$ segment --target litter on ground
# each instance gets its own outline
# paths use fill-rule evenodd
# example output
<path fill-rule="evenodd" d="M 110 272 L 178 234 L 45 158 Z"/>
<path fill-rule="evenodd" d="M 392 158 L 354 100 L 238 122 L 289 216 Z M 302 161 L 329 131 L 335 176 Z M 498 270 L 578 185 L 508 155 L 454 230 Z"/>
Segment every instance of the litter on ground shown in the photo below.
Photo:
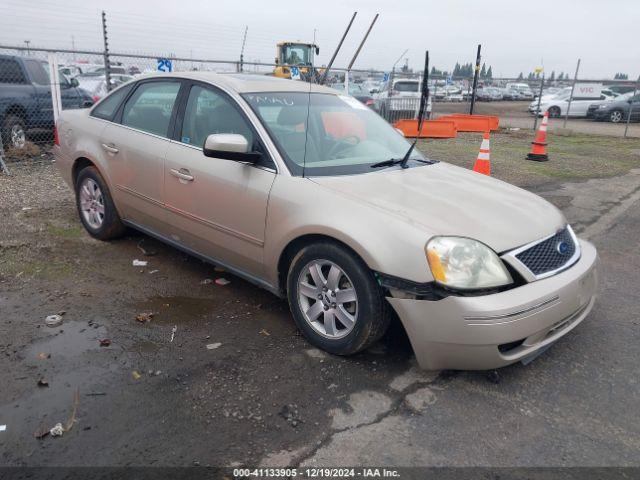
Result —
<path fill-rule="evenodd" d="M 55 315 L 50 315 L 45 318 L 45 324 L 49 327 L 55 327 L 61 325 L 63 320 L 62 321 L 62 316 L 58 314 L 53 314 Z"/>
<path fill-rule="evenodd" d="M 2 432 L 6 431 L 6 425 L 0 425 L 0 432 Z"/>
<path fill-rule="evenodd" d="M 64 430 L 62 425 L 61 423 L 57 423 L 54 427 L 50 429 L 50 435 L 54 437 L 61 436 L 64 434 Z"/>
<path fill-rule="evenodd" d="M 206 347 L 209 351 L 210 350 L 216 349 L 222 345 L 222 343 L 218 342 L 217 343 L 207 344 Z"/>
<path fill-rule="evenodd" d="M 99 340 L 100 347 L 107 347 L 111 345 L 111 340 L 109 339 L 103 339 Z"/>
<path fill-rule="evenodd" d="M 212 280 L 207 278 L 207 279 L 202 280 L 200 283 L 202 285 L 207 285 L 212 283 Z"/>
<path fill-rule="evenodd" d="M 132 370 L 132 375 L 135 380 L 137 380 L 141 378 L 140 372 L 139 374 L 135 369 L 133 372 Z"/>
<path fill-rule="evenodd" d="M 177 325 L 175 325 L 172 329 L 170 341 L 171 344 L 174 340 L 175 334 L 177 331 Z"/>
<path fill-rule="evenodd" d="M 135 316 L 136 320 L 141 323 L 150 322 L 154 315 L 154 313 L 152 312 L 142 312 Z"/>
<path fill-rule="evenodd" d="M 230 281 L 224 278 L 219 278 L 215 280 L 215 283 L 220 286 L 225 286 L 231 283 Z"/>
<path fill-rule="evenodd" d="M 148 263 L 149 262 L 136 259 L 134 259 L 132 263 L 133 266 L 138 267 L 143 267 L 147 266 Z"/>

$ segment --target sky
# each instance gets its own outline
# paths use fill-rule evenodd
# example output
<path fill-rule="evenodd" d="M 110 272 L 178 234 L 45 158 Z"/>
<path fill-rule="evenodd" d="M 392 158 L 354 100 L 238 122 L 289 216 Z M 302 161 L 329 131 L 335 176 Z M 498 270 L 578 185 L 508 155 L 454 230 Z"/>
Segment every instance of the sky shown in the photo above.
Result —
<path fill-rule="evenodd" d="M 286 0 L 240 0 L 230 1 L 182 0 L 178 1 L 128 0 L 84 0 L 80 2 L 53 0 L 1 0 L 0 5 L 0 44 L 23 45 L 26 39 L 33 46 L 55 48 L 102 49 L 100 11 L 106 11 L 111 51 L 229 60 L 239 59 L 245 27 L 247 31 L 244 59 L 248 61 L 274 62 L 276 42 L 284 40 L 316 41 L 321 50 L 316 64 L 327 63 L 354 11 L 359 12 L 335 64 L 341 68 L 348 64 L 376 12 L 380 16 L 353 68 L 387 70 L 400 58 L 399 66 L 407 59 L 410 67 L 421 70 L 425 50 L 429 49 L 432 67 L 451 71 L 456 62 L 474 62 L 477 44 L 482 44 L 483 61 L 493 66 L 493 77 L 514 77 L 542 66 L 547 74 L 564 72 L 573 75 L 577 61 L 581 58 L 580 79 L 612 78 L 616 72 L 627 73 L 632 80 L 640 75 L 640 43 L 637 32 L 640 7 L 639 0 L 538 0 L 532 3 L 513 0 L 402 0 L 324 0 L 315 2 Z"/>

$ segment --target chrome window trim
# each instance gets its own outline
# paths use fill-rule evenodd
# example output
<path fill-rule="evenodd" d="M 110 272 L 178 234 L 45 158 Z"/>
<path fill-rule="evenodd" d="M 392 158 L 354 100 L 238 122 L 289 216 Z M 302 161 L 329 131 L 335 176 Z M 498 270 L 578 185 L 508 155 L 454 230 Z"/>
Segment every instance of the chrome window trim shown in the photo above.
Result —
<path fill-rule="evenodd" d="M 524 277 L 527 282 L 531 282 L 550 277 L 560 272 L 569 268 L 577 262 L 581 255 L 581 249 L 578 239 L 570 225 L 566 224 L 563 228 L 550 235 L 517 248 L 501 255 L 501 258 L 506 261 L 518 271 Z M 555 236 L 566 227 L 575 245 L 575 250 L 573 255 L 559 268 L 537 275 L 536 275 L 522 262 L 515 256 Z"/>

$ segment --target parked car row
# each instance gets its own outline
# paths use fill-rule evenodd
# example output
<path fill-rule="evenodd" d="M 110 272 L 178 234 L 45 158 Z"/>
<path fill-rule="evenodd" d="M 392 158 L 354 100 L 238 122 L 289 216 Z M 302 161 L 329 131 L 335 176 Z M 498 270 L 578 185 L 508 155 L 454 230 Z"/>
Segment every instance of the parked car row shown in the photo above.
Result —
<path fill-rule="evenodd" d="M 621 95 L 610 89 L 603 89 L 599 98 L 574 98 L 569 102 L 571 95 L 571 87 L 554 95 L 541 97 L 539 106 L 537 99 L 530 103 L 528 110 L 531 114 L 540 116 L 546 112 L 552 117 L 558 118 L 567 115 L 573 117 L 607 121 L 618 123 L 626 120 L 631 112 L 631 120 L 640 120 L 640 94 L 634 95 L 633 91 Z"/>

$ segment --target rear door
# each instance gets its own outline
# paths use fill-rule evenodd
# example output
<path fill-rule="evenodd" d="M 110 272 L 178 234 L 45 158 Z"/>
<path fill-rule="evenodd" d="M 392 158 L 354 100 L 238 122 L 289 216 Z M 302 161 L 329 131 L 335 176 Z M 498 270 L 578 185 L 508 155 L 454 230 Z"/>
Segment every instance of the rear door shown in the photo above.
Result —
<path fill-rule="evenodd" d="M 170 237 L 191 249 L 252 276 L 261 277 L 263 273 L 263 249 L 268 196 L 276 175 L 276 169 L 261 141 L 241 108 L 233 98 L 213 86 L 194 82 L 185 93 L 176 126 L 175 141 L 169 146 L 164 169 L 165 194 L 170 230 Z M 207 136 L 215 133 L 233 133 L 245 136 L 252 148 L 264 154 L 262 164 L 255 165 L 204 156 L 202 147 Z"/>
<path fill-rule="evenodd" d="M 101 144 L 108 162 L 111 180 L 117 195 L 121 215 L 127 220 L 158 233 L 166 233 L 164 202 L 164 161 L 169 143 L 168 132 L 172 130 L 176 112 L 177 100 L 182 84 L 179 79 L 159 78 L 140 82 L 133 89 L 115 117 L 115 123 L 108 123 L 102 133 Z"/>

